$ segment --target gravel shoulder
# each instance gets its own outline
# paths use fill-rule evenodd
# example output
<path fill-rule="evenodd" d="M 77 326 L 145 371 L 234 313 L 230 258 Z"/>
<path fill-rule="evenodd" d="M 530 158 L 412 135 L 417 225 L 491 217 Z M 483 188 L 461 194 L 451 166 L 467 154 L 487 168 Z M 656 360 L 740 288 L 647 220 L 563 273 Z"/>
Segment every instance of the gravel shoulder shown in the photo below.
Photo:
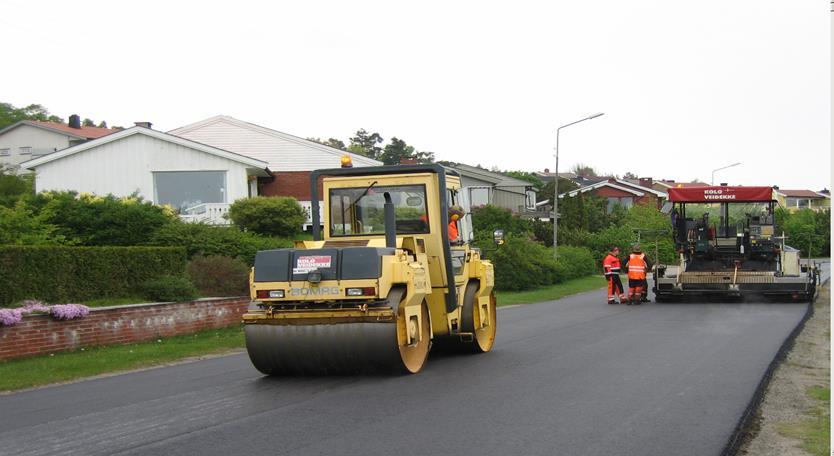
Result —
<path fill-rule="evenodd" d="M 814 314 L 807 322 L 786 357 L 778 366 L 767 388 L 762 402 L 749 432 L 753 435 L 741 447 L 738 455 L 785 456 L 804 456 L 809 454 L 801 448 L 801 442 L 780 432 L 785 426 L 798 423 L 811 417 L 813 410 L 821 406 L 821 402 L 809 397 L 806 391 L 812 386 L 830 387 L 830 307 L 830 282 L 820 290 L 814 306 Z M 830 404 L 823 404 L 827 410 Z"/>

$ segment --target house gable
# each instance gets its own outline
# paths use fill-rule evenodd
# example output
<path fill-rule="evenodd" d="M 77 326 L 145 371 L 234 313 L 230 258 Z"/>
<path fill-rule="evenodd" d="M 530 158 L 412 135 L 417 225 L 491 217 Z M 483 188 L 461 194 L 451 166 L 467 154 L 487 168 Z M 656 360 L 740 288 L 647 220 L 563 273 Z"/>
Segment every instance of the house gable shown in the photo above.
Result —
<path fill-rule="evenodd" d="M 272 170 L 283 172 L 310 171 L 317 169 L 339 167 L 341 157 L 347 153 L 351 156 L 354 166 L 379 166 L 383 163 L 357 154 L 353 154 L 298 137 L 229 117 L 220 115 L 173 130 L 168 133 L 267 162 Z"/>

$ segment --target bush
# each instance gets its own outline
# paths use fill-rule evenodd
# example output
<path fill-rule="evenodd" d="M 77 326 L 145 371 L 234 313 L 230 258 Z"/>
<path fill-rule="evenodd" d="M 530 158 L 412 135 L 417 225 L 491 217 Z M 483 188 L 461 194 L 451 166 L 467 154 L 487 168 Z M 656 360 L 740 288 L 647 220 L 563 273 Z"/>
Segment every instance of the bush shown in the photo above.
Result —
<path fill-rule="evenodd" d="M 260 196 L 237 200 L 230 207 L 228 215 L 235 225 L 242 230 L 267 236 L 279 236 L 288 237 L 300 233 L 302 226 L 307 220 L 308 213 L 293 197 L 272 197 Z"/>
<path fill-rule="evenodd" d="M 559 246 L 558 251 L 558 259 L 557 263 L 559 275 L 559 281 L 573 279 L 602 272 L 596 266 L 596 262 L 590 250 L 581 247 L 563 246 Z"/>
<path fill-rule="evenodd" d="M 0 205 L 0 245 L 51 245 L 72 244 L 63 235 L 57 234 L 58 227 L 44 221 L 44 217 L 34 215 L 24 202 L 20 201 L 10 208 Z"/>
<path fill-rule="evenodd" d="M 830 210 L 816 211 L 809 209 L 803 209 L 793 212 L 781 208 L 776 211 L 777 235 L 781 235 L 783 231 L 787 237 L 786 243 L 791 246 L 800 249 L 802 257 L 830 257 Z"/>
<path fill-rule="evenodd" d="M 164 246 L 180 246 L 185 248 L 189 259 L 199 254 L 207 256 L 224 256 L 243 259 L 247 264 L 253 264 L 256 251 L 280 248 L 291 247 L 293 242 L 287 239 L 265 237 L 252 233 L 243 232 L 233 227 L 214 226 L 204 224 L 176 222 L 163 227 L 155 233 L 149 243 L 153 245 Z"/>
<path fill-rule="evenodd" d="M 25 299 L 34 298 L 50 302 L 75 302 L 108 297 L 126 297 L 138 294 L 144 281 L 164 275 L 183 275 L 186 259 L 184 248 L 138 247 L 79 247 L 57 246 L 1 246 L 0 251 L 0 305 L 7 305 Z"/>
<path fill-rule="evenodd" d="M 565 246 L 559 246 L 559 261 L 554 260 L 552 248 L 548 248 L 525 237 L 517 236 L 509 236 L 504 245 L 493 251 L 489 258 L 494 262 L 496 278 L 496 288 L 500 290 L 519 291 L 554 284 L 596 273 L 597 269 L 591 252 L 585 248 Z"/>
<path fill-rule="evenodd" d="M 144 244 L 160 228 L 176 221 L 176 217 L 171 210 L 148 202 L 137 196 L 120 198 L 110 195 L 104 197 L 73 192 L 43 192 L 26 200 L 28 208 L 45 223 L 56 227 L 55 234 L 78 244 L 92 246 L 124 246 Z"/>
<path fill-rule="evenodd" d="M 196 255 L 188 264 L 186 268 L 188 276 L 202 296 L 242 296 L 248 294 L 249 267 L 243 260 L 224 256 L 207 256 Z"/>
<path fill-rule="evenodd" d="M 511 210 L 489 205 L 472 209 L 472 222 L 476 237 L 491 238 L 494 230 L 499 229 L 503 229 L 506 235 L 525 235 L 531 231 L 530 223 L 526 220 L 512 214 Z"/>
<path fill-rule="evenodd" d="M 142 287 L 142 296 L 145 298 L 155 302 L 182 301 L 189 301 L 194 300 L 197 296 L 197 292 L 193 284 L 187 278 L 180 276 L 164 276 L 158 278 L 152 279 L 145 282 Z"/>
<path fill-rule="evenodd" d="M 14 167 L 0 163 L 0 206 L 13 207 L 22 197 L 34 194 L 34 173 L 18 175 Z"/>

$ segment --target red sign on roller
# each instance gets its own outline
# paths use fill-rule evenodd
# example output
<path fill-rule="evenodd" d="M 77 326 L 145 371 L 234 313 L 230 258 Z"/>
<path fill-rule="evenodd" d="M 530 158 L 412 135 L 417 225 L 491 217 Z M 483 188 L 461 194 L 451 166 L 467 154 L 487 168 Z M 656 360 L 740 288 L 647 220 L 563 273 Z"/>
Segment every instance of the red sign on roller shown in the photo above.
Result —
<path fill-rule="evenodd" d="M 302 256 L 298 257 L 296 267 L 292 269 L 294 274 L 303 274 L 314 270 L 330 268 L 331 266 L 331 256 L 327 255 L 317 255 L 313 256 Z"/>
<path fill-rule="evenodd" d="M 672 188 L 668 190 L 669 201 L 674 202 L 687 202 L 702 203 L 725 202 L 769 202 L 773 200 L 773 189 L 770 187 L 739 187 L 717 186 L 711 186 L 707 187 Z"/>

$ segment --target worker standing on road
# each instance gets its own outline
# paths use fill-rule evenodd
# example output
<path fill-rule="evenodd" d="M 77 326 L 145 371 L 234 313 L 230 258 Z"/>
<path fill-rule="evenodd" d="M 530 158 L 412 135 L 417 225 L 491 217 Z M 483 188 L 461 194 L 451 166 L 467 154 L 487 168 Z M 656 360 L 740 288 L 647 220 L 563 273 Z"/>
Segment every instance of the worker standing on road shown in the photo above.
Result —
<path fill-rule="evenodd" d="M 619 256 L 620 251 L 618 247 L 614 246 L 610 251 L 603 261 L 604 274 L 608 284 L 608 304 L 618 304 L 615 300 L 615 296 L 619 298 L 619 303 L 624 303 L 626 300 L 624 289 L 619 276 L 621 267 Z"/>
<path fill-rule="evenodd" d="M 629 298 L 628 305 L 637 305 L 641 304 L 641 296 L 643 292 L 644 283 L 646 283 L 646 271 L 648 266 L 639 244 L 635 244 L 632 249 L 632 253 L 629 258 L 627 265 L 629 284 Z"/>

